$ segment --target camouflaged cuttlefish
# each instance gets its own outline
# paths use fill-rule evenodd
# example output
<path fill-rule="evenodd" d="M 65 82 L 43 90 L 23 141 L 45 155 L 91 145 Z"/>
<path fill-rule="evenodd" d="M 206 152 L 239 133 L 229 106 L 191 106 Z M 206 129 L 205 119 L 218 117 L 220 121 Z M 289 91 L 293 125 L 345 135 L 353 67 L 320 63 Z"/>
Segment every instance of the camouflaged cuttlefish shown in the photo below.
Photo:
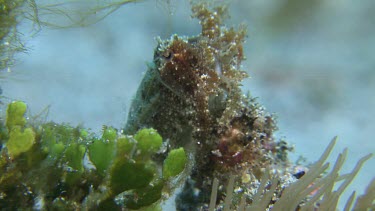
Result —
<path fill-rule="evenodd" d="M 227 28 L 222 23 L 227 11 L 226 7 L 222 6 L 210 10 L 206 4 L 198 4 L 192 8 L 194 18 L 198 18 L 202 27 L 202 34 L 192 37 L 182 37 L 174 35 L 168 40 L 158 39 L 158 44 L 155 50 L 153 63 L 149 67 L 137 92 L 129 112 L 128 121 L 125 128 L 125 133 L 131 134 L 144 127 L 153 127 L 168 141 L 168 145 L 173 148 L 182 146 L 190 153 L 192 160 L 191 176 L 187 183 L 179 203 L 180 209 L 193 209 L 185 206 L 183 201 L 191 198 L 197 202 L 207 202 L 210 190 L 212 176 L 219 178 L 221 182 L 226 181 L 230 172 L 241 175 L 250 172 L 260 177 L 262 169 L 277 161 L 277 157 L 284 153 L 286 148 L 280 149 L 274 140 L 272 132 L 276 129 L 272 115 L 267 114 L 252 98 L 243 94 L 240 88 L 242 80 L 248 76 L 246 72 L 242 71 L 241 63 L 244 59 L 243 46 L 246 34 L 245 28 L 241 26 L 238 30 Z M 199 189 L 199 193 L 192 197 L 188 196 L 190 191 L 189 185 Z"/>

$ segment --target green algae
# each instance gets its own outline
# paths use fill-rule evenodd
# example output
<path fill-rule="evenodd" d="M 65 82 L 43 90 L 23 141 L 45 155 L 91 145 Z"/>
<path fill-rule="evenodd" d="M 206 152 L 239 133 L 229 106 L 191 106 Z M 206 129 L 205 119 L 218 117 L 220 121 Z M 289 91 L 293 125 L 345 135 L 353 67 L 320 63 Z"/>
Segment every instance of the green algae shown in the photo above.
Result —
<path fill-rule="evenodd" d="M 9 139 L 6 145 L 6 146 L 8 150 L 8 154 L 13 158 L 18 156 L 22 153 L 26 152 L 31 149 L 35 142 L 35 135 L 34 131 L 30 128 L 26 128 L 26 129 L 22 131 L 20 126 L 16 126 L 15 127 L 14 126 L 9 134 Z"/>
<path fill-rule="evenodd" d="M 170 151 L 167 157 L 164 161 L 163 170 L 163 178 L 168 179 L 168 178 L 176 176 L 181 173 L 184 169 L 187 162 L 187 157 L 185 152 L 183 148 L 181 147 L 182 148 L 175 149 Z"/>
<path fill-rule="evenodd" d="M 117 136 L 117 130 L 111 127 L 106 127 L 106 125 L 103 129 L 103 131 L 102 140 L 108 142 L 112 142 L 116 140 Z"/>
<path fill-rule="evenodd" d="M 25 125 L 26 121 L 26 120 L 24 117 L 25 111 L 26 113 L 27 106 L 24 102 L 20 101 L 16 101 L 9 104 L 7 109 L 6 124 L 6 125 L 9 131 L 10 130 L 14 127 L 12 126 L 18 126 L 22 127 Z"/>
<path fill-rule="evenodd" d="M 112 128 L 105 128 L 103 132 L 102 138 L 98 140 L 95 140 L 89 147 L 89 155 L 91 160 L 95 166 L 98 172 L 104 177 L 106 173 L 106 171 L 112 162 L 113 159 L 115 155 L 115 142 L 117 135 L 117 131 Z"/>
<path fill-rule="evenodd" d="M 120 159 L 115 163 L 111 172 L 110 187 L 114 194 L 118 194 L 126 190 L 144 188 L 150 183 L 154 176 L 154 169 L 150 168 L 144 163 L 137 163 L 127 160 Z"/>
<path fill-rule="evenodd" d="M 114 151 L 115 143 L 113 142 L 101 140 L 95 140 L 94 143 L 89 146 L 89 152 L 90 158 L 99 173 L 103 176 L 105 176 L 107 170 L 113 159 L 114 155 Z"/>
<path fill-rule="evenodd" d="M 9 138 L 6 144 L 7 151 L 9 155 L 13 158 L 18 156 L 22 153 L 29 151 L 35 143 L 35 133 L 32 128 L 24 128 L 26 121 L 24 117 L 27 107 L 25 103 L 20 101 L 16 101 L 9 104 L 7 110 L 6 123 L 9 133 Z"/>
<path fill-rule="evenodd" d="M 8 105 L 5 121 L 0 120 L 1 132 L 1 142 L 6 143 L 0 152 L 0 192 L 4 197 L 0 199 L 0 207 L 8 209 L 24 208 L 34 206 L 37 200 L 43 200 L 45 209 L 64 210 L 81 208 L 94 209 L 113 207 L 117 209 L 124 208 L 139 209 L 145 207 L 159 208 L 154 204 L 161 199 L 163 191 L 172 192 L 170 180 L 184 168 L 185 164 L 181 165 L 181 151 L 185 155 L 183 149 L 173 150 L 166 156 L 169 161 L 161 162 L 152 158 L 160 151 L 163 140 L 159 133 L 154 129 L 145 128 L 139 131 L 133 136 L 119 133 L 115 128 L 104 126 L 100 138 L 89 130 L 81 127 L 73 127 L 67 124 L 57 124 L 52 122 L 30 124 L 24 116 L 27 110 L 26 104 L 20 101 L 15 101 Z M 23 192 L 25 188 L 35 194 L 27 195 L 15 193 Z M 120 195 L 127 196 L 126 200 L 115 201 Z M 168 177 L 163 177 L 162 173 L 163 169 L 168 169 Z M 92 163 L 93 168 L 88 167 L 87 160 Z M 170 159 L 174 159 L 178 162 L 173 165 Z M 80 203 L 84 199 L 86 203 Z M 165 189 L 166 184 L 169 188 Z"/>
<path fill-rule="evenodd" d="M 83 157 L 85 153 L 86 149 L 85 146 L 77 143 L 71 143 L 66 149 L 64 153 L 63 160 L 64 167 L 66 175 L 65 182 L 70 185 L 74 185 L 80 181 L 82 173 L 84 172 L 83 163 Z"/>
<path fill-rule="evenodd" d="M 149 155 L 158 151 L 160 148 L 162 144 L 162 138 L 157 132 L 155 129 L 149 128 L 151 129 L 142 129 L 139 131 L 137 133 L 134 137 L 134 138 L 137 142 L 137 147 L 140 151 L 139 153 L 143 155 Z"/>
<path fill-rule="evenodd" d="M 49 154 L 50 157 L 54 159 L 59 159 L 69 143 L 70 142 L 75 139 L 73 132 L 74 129 L 68 125 L 51 123 L 47 123 L 42 126 L 42 128 L 39 132 L 40 136 L 41 146 L 44 152 Z"/>
<path fill-rule="evenodd" d="M 124 156 L 129 158 L 133 156 L 132 155 L 136 145 L 136 141 L 133 139 L 126 136 L 119 136 L 117 140 L 117 152 L 116 152 L 118 156 Z"/>
<path fill-rule="evenodd" d="M 126 206 L 127 207 L 131 209 L 137 209 L 151 205 L 160 199 L 162 194 L 162 190 L 164 186 L 164 184 L 163 180 L 159 179 L 150 184 L 144 188 L 134 190 L 127 192 L 124 194 L 125 198 L 124 202 Z"/>

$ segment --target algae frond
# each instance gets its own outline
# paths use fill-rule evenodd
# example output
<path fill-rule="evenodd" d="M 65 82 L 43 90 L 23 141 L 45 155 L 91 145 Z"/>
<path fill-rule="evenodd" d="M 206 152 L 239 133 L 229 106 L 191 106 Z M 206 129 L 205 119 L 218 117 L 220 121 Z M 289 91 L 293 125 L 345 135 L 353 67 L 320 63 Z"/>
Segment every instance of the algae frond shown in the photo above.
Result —
<path fill-rule="evenodd" d="M 43 200 L 42 209 L 60 209 L 64 210 L 79 209 L 105 209 L 109 207 L 118 209 L 125 208 L 139 208 L 149 206 L 162 199 L 162 193 L 169 193 L 176 186 L 171 181 L 185 169 L 187 157 L 183 148 L 173 150 L 163 153 L 159 152 L 162 142 L 162 138 L 155 129 L 141 129 L 133 136 L 125 135 L 110 127 L 104 127 L 100 138 L 83 128 L 50 122 L 46 123 L 29 125 L 24 116 L 26 109 L 26 104 L 17 100 L 8 105 L 6 123 L 0 122 L 0 139 L 3 146 L 0 152 L 0 208 L 5 209 L 16 209 L 34 207 Z M 153 159 L 162 155 L 167 159 Z M 178 162 L 171 162 L 171 160 L 178 160 Z"/>
<path fill-rule="evenodd" d="M 24 43 L 25 39 L 29 39 L 42 29 L 44 27 L 58 29 L 90 26 L 98 22 L 127 4 L 140 2 L 142 0 L 122 0 L 100 1 L 80 0 L 66 1 L 66 0 L 50 2 L 51 1 L 19 0 L 0 0 L 0 74 L 2 70 L 6 69 L 10 70 L 10 67 L 14 65 L 15 62 L 14 57 L 16 53 L 25 52 L 29 49 Z M 18 27 L 20 24 L 30 23 L 32 30 L 26 33 Z M 0 80 L 3 76 L 0 75 Z"/>

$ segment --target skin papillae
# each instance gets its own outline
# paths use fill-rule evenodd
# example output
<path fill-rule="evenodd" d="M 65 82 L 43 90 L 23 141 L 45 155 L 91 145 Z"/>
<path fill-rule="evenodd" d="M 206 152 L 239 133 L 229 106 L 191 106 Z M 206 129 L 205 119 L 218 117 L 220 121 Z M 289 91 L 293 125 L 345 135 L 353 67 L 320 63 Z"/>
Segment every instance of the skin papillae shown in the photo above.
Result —
<path fill-rule="evenodd" d="M 246 34 L 245 28 L 241 26 L 237 29 L 223 27 L 223 20 L 227 15 L 227 9 L 224 5 L 212 8 L 208 4 L 200 3 L 192 6 L 192 17 L 199 19 L 202 29 L 201 34 L 193 37 L 182 37 L 174 35 L 168 40 L 160 40 L 155 50 L 153 63 L 147 71 L 130 109 L 125 133 L 132 133 L 144 127 L 153 127 L 167 140 L 170 147 L 184 147 L 191 155 L 192 161 L 191 176 L 186 182 L 184 190 L 177 199 L 178 209 L 185 210 L 194 210 L 201 204 L 208 202 L 211 190 L 210 186 L 212 178 L 216 177 L 222 182 L 226 182 L 230 173 L 240 175 L 250 172 L 260 178 L 262 169 L 276 163 L 282 164 L 285 160 L 287 147 L 277 147 L 281 144 L 273 139 L 273 132 L 276 128 L 273 117 L 265 112 L 249 95 L 244 95 L 240 88 L 242 80 L 248 76 L 246 72 L 241 70 L 241 63 L 244 59 L 243 50 L 243 44 Z M 194 194 L 194 189 L 198 189 L 200 194 Z"/>

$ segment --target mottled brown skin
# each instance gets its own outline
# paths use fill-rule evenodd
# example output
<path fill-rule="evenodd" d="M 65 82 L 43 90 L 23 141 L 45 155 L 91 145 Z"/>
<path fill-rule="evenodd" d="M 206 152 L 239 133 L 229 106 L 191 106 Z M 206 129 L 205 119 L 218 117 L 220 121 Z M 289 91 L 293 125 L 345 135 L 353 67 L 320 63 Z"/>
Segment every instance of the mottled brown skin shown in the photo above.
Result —
<path fill-rule="evenodd" d="M 200 55 L 200 46 L 195 43 L 190 43 L 177 37 L 174 37 L 172 43 L 161 53 L 160 64 L 158 70 L 161 82 L 173 92 L 181 98 L 186 100 L 191 104 L 193 109 L 196 114 L 194 120 L 193 118 L 194 125 L 203 130 L 208 130 L 211 123 L 211 119 L 208 108 L 208 98 L 210 94 L 210 88 L 214 81 L 218 81 L 218 76 L 210 66 L 202 62 L 202 55 Z M 212 87 L 211 90 L 215 90 Z"/>
<path fill-rule="evenodd" d="M 124 133 L 133 134 L 142 127 L 153 127 L 159 132 L 172 148 L 183 146 L 194 158 L 194 167 L 191 171 L 191 176 L 178 200 L 179 210 L 195 210 L 202 203 L 207 202 L 210 191 L 211 178 L 215 177 L 219 179 L 221 184 L 225 184 L 230 172 L 238 174 L 250 168 L 256 172 L 273 162 L 269 154 L 274 153 L 274 149 L 268 146 L 274 146 L 272 133 L 275 129 L 272 118 L 250 98 L 243 95 L 240 88 L 242 79 L 248 75 L 240 70 L 241 62 L 244 58 L 242 46 L 246 32 L 242 27 L 238 30 L 222 28 L 222 19 L 225 15 L 226 7 L 219 7 L 211 10 L 204 4 L 193 6 L 193 16 L 199 19 L 202 26 L 202 35 L 190 38 L 183 38 L 176 35 L 165 41 L 160 41 L 155 51 L 153 64 L 148 70 L 137 93 L 130 110 L 127 124 Z M 192 190 L 199 187 L 201 193 L 197 196 L 192 196 Z"/>
<path fill-rule="evenodd" d="M 218 93 L 219 77 L 213 68 L 214 65 L 208 63 L 201 51 L 201 46 L 195 41 L 190 41 L 174 36 L 169 40 L 160 42 L 155 53 L 154 60 L 155 66 L 148 70 L 131 108 L 127 125 L 125 129 L 125 133 L 131 133 L 143 127 L 153 127 L 159 131 L 164 138 L 170 139 L 171 144 L 177 146 L 183 145 L 178 134 L 188 128 L 189 131 L 195 131 L 195 138 L 207 136 L 215 119 L 209 109 L 209 99 Z"/>

